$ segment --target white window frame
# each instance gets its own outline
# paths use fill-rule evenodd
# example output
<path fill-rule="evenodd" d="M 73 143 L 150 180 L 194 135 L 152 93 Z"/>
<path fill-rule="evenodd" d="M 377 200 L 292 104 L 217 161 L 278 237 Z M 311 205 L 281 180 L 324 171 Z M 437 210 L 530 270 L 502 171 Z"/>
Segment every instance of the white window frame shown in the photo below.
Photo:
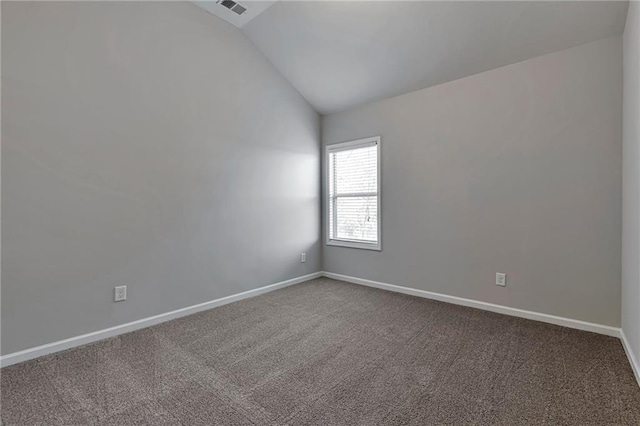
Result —
<path fill-rule="evenodd" d="M 381 136 L 377 136 L 339 143 L 326 145 L 325 150 L 325 213 L 326 245 L 380 251 L 382 250 L 382 205 L 381 170 Z M 370 146 L 377 146 L 377 243 L 370 243 L 354 240 L 331 238 L 330 221 L 331 215 L 334 215 L 333 225 L 337 226 L 336 212 L 330 210 L 330 178 L 329 173 L 330 169 L 329 165 L 330 153 L 359 148 L 369 147 Z M 363 196 L 371 196 L 371 193 L 354 193 L 345 195 L 352 197 Z M 333 205 L 336 206 L 335 199 Z"/>

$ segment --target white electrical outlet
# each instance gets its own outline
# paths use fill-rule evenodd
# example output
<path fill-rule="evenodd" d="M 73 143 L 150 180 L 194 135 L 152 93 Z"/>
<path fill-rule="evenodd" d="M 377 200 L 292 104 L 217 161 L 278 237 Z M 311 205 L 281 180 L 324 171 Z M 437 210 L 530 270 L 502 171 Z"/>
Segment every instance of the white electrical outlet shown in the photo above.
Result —
<path fill-rule="evenodd" d="M 127 287 L 125 286 L 118 286 L 114 288 L 114 302 L 122 301 L 126 301 L 126 297 Z"/>
<path fill-rule="evenodd" d="M 305 263 L 306 261 L 306 254 L 304 251 L 302 254 L 301 252 L 300 261 L 301 263 Z"/>
<path fill-rule="evenodd" d="M 505 287 L 506 285 L 506 274 L 504 273 L 496 273 L 496 285 Z"/>

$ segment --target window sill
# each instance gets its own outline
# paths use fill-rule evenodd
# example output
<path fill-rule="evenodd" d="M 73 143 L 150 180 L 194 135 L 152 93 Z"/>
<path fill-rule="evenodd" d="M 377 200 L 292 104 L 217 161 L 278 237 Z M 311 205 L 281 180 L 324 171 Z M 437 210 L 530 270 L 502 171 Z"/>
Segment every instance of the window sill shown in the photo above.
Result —
<path fill-rule="evenodd" d="M 360 249 L 376 251 L 382 251 L 381 247 L 380 242 L 376 243 L 367 243 L 345 240 L 336 240 L 332 239 L 327 241 L 326 244 L 327 246 L 331 246 Z"/>

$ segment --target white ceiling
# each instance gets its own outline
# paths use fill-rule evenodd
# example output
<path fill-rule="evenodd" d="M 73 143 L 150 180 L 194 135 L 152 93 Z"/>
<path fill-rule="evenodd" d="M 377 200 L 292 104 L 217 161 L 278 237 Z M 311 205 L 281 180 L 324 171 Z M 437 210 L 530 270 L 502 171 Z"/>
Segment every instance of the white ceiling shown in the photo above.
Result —
<path fill-rule="evenodd" d="M 322 114 L 340 111 L 371 101 L 398 95 L 606 37 L 622 33 L 628 2 L 577 2 L 467 2 L 339 1 L 335 2 L 317 1 L 296 2 L 278 1 L 241 29 L 310 103 Z"/>

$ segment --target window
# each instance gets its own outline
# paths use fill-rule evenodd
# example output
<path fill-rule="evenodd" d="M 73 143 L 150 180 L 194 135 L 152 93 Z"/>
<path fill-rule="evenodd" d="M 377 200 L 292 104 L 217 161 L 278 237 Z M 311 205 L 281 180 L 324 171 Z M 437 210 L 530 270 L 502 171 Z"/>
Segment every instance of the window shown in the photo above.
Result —
<path fill-rule="evenodd" d="M 377 250 L 381 250 L 380 222 L 380 137 L 374 137 L 326 146 L 327 198 L 326 202 L 327 212 L 327 244 L 332 245 Z"/>

